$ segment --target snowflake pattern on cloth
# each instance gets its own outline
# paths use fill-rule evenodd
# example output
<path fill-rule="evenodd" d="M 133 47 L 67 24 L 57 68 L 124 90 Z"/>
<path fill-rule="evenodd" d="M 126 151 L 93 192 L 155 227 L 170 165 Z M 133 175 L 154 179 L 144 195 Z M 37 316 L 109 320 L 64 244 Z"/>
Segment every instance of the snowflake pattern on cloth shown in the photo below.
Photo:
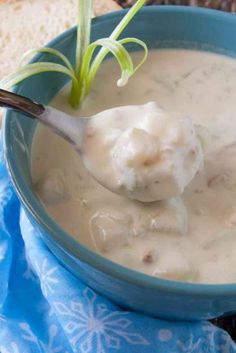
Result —
<path fill-rule="evenodd" d="M 132 312 L 125 311 L 96 293 L 81 282 L 60 264 L 43 242 L 40 235 L 34 228 L 29 221 L 12 189 L 2 158 L 2 152 L 0 149 L 0 353 L 135 353 L 236 353 L 236 346 L 226 332 L 207 322 L 173 322 L 161 320 Z"/>
<path fill-rule="evenodd" d="M 96 350 L 97 353 L 105 353 L 109 348 L 120 350 L 122 339 L 132 345 L 139 345 L 141 346 L 150 344 L 141 334 L 129 332 L 128 328 L 132 325 L 132 321 L 127 318 L 128 313 L 120 311 L 110 311 L 105 304 L 97 303 L 97 296 L 91 289 L 87 288 L 83 291 L 83 295 L 87 302 L 87 306 L 85 306 L 79 301 L 74 301 L 70 302 L 70 308 L 62 302 L 55 302 L 54 305 L 58 313 L 66 317 L 68 321 L 65 326 L 66 332 L 71 336 L 70 341 L 72 347 L 76 349 L 78 343 L 81 352 L 84 353 L 92 352 L 92 342 L 95 342 Z"/>

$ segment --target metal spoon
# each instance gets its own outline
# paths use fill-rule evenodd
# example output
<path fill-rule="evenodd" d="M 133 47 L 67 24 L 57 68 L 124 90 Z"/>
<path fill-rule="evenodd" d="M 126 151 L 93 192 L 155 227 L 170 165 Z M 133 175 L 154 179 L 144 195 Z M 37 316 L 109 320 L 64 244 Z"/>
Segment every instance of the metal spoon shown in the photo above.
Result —
<path fill-rule="evenodd" d="M 106 110 L 87 118 L 76 118 L 54 108 L 35 102 L 28 98 L 0 89 L 0 106 L 13 109 L 41 122 L 51 128 L 59 135 L 71 143 L 80 156 L 85 167 L 89 172 L 99 183 L 112 192 L 141 200 L 143 199 L 136 196 L 136 190 L 130 192 L 130 190 L 120 182 L 119 178 L 117 178 L 116 171 L 113 167 L 112 153 L 110 153 L 110 146 L 107 146 L 104 140 L 103 132 L 107 129 L 107 121 L 109 126 L 118 128 L 115 130 L 121 131 L 117 126 L 117 122 L 120 127 L 120 123 L 129 125 L 129 115 L 140 121 L 143 114 L 151 109 L 156 109 L 156 104 L 152 102 L 141 106 L 129 106 L 117 107 Z M 146 187 L 141 187 L 137 186 L 139 193 L 146 192 Z M 153 201 L 153 195 L 151 195 L 151 201 Z"/>
<path fill-rule="evenodd" d="M 80 155 L 84 165 L 91 175 L 103 186 L 113 192 L 139 201 L 150 202 L 162 200 L 180 195 L 186 186 L 193 178 L 202 164 L 202 154 L 201 145 L 194 133 L 194 126 L 188 118 L 178 119 L 177 126 L 172 117 L 165 116 L 165 112 L 161 110 L 155 102 L 149 102 L 143 105 L 122 106 L 109 109 L 87 118 L 76 118 L 50 107 L 42 105 L 29 99 L 7 91 L 0 90 L 0 106 L 14 109 L 23 113 L 31 118 L 35 118 L 44 124 L 50 127 L 58 134 L 71 143 Z M 174 128 L 177 133 L 164 134 L 161 121 L 165 121 L 171 132 Z M 148 121 L 149 131 L 144 130 L 142 122 Z M 178 135 L 181 142 L 175 143 Z M 169 138 L 173 135 L 173 141 Z"/>
<path fill-rule="evenodd" d="M 45 125 L 50 127 L 54 132 L 69 142 L 80 155 L 85 167 L 94 178 L 102 185 L 106 188 L 116 193 L 120 193 L 114 185 L 115 175 L 112 174 L 112 168 L 109 163 L 108 168 L 106 168 L 106 160 L 101 161 L 100 157 L 105 155 L 104 151 L 102 148 L 102 141 L 99 141 L 95 148 L 95 153 L 91 154 L 86 146 L 91 144 L 91 130 L 95 130 L 91 127 L 99 118 L 99 122 L 104 121 L 104 113 L 107 114 L 113 118 L 116 114 L 125 116 L 126 107 L 121 107 L 109 109 L 90 117 L 74 117 L 67 114 L 54 108 L 47 106 L 41 104 L 23 96 L 7 91 L 0 89 L 0 107 L 9 108 L 22 113 L 30 118 L 36 119 Z M 85 142 L 89 140 L 90 144 Z"/>
<path fill-rule="evenodd" d="M 108 113 L 108 115 L 112 117 L 117 114 L 122 115 L 126 111 L 126 107 L 113 108 L 89 117 L 74 117 L 67 114 L 52 107 L 46 106 L 20 95 L 0 89 L 0 107 L 9 108 L 22 113 L 30 118 L 36 119 L 45 125 L 50 127 L 54 132 L 69 142 L 80 155 L 85 167 L 94 178 L 102 185 L 106 188 L 116 193 L 119 193 L 113 185 L 113 183 L 115 176 L 110 177 L 110 171 L 113 171 L 111 167 L 106 168 L 104 163 L 100 162 L 99 156 L 103 155 L 102 145 L 101 141 L 95 147 L 95 154 L 91 154 L 88 150 L 86 141 L 91 140 L 91 125 L 99 119 L 99 123 L 104 117 L 104 113 Z M 109 171 L 107 175 L 105 171 Z"/>
<path fill-rule="evenodd" d="M 52 128 L 57 134 L 61 136 L 69 142 L 74 145 L 77 151 L 81 150 L 83 138 L 85 133 L 86 127 L 91 118 L 76 118 L 54 108 L 47 106 L 45 106 L 26 97 L 1 89 L 0 90 L 0 107 L 9 108 L 17 111 L 22 113 L 30 118 L 39 120 L 42 123 Z"/>

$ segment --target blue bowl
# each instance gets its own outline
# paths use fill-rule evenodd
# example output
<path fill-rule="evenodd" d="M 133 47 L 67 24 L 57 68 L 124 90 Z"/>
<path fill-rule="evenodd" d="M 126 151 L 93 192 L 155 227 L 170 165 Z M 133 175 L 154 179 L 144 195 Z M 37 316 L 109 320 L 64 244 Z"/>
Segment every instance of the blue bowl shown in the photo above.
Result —
<path fill-rule="evenodd" d="M 37 123 L 13 111 L 8 111 L 5 116 L 3 128 L 5 158 L 14 187 L 33 225 L 41 234 L 44 241 L 59 260 L 76 276 L 100 293 L 123 307 L 154 316 L 171 319 L 203 319 L 216 317 L 236 312 L 236 284 L 218 285 L 207 285 L 183 283 L 155 278 L 123 267 L 108 260 L 93 252 L 83 245 L 76 241 L 59 227 L 46 213 L 32 190 L 30 171 L 30 152 L 32 139 Z M 168 7 L 151 7 L 143 9 L 135 18 L 124 33 L 124 36 L 137 37 L 143 40 L 152 48 L 172 47 L 205 50 L 221 53 L 231 56 L 236 56 L 236 16 L 211 10 L 207 10 L 185 7 Z M 17 87 L 15 91 L 47 104 L 67 81 L 63 75 L 51 73 L 32 77 Z M 92 40 L 109 35 L 113 29 L 124 15 L 124 10 L 94 19 L 92 26 Z M 74 58 L 76 34 L 76 29 L 74 28 L 60 35 L 48 45 L 58 49 L 71 59 Z M 33 61 L 42 61 L 47 59 L 46 55 L 37 55 Z"/>

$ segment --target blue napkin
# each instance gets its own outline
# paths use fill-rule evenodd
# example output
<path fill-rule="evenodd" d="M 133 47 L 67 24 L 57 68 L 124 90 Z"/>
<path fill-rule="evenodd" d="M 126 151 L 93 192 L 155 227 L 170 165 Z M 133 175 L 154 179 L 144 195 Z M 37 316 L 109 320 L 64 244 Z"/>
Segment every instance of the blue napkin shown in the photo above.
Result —
<path fill-rule="evenodd" d="M 125 311 L 121 309 L 96 293 L 81 282 L 63 267 L 44 244 L 40 236 L 30 223 L 21 207 L 19 202 L 12 188 L 3 160 L 2 150 L 0 147 L 0 353 L 73 353 L 167 353 L 229 353 L 236 352 L 236 346 L 226 332 L 207 322 L 173 322 L 156 319 L 147 316 Z"/>

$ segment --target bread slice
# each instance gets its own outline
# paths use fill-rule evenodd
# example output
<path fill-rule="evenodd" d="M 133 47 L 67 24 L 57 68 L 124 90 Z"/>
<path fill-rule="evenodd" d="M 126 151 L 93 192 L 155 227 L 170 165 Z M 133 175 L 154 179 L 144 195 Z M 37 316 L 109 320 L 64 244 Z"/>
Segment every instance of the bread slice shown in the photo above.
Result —
<path fill-rule="evenodd" d="M 0 58 L 0 79 L 11 72 L 16 68 L 23 53 L 32 48 L 36 48 L 45 45 L 51 39 L 70 27 L 76 24 L 77 18 L 77 6 L 78 0 L 20 0 L 0 1 L 0 49 L 1 53 Z M 118 9 L 120 7 L 112 0 L 94 0 L 94 7 L 96 15 L 109 11 Z"/>

